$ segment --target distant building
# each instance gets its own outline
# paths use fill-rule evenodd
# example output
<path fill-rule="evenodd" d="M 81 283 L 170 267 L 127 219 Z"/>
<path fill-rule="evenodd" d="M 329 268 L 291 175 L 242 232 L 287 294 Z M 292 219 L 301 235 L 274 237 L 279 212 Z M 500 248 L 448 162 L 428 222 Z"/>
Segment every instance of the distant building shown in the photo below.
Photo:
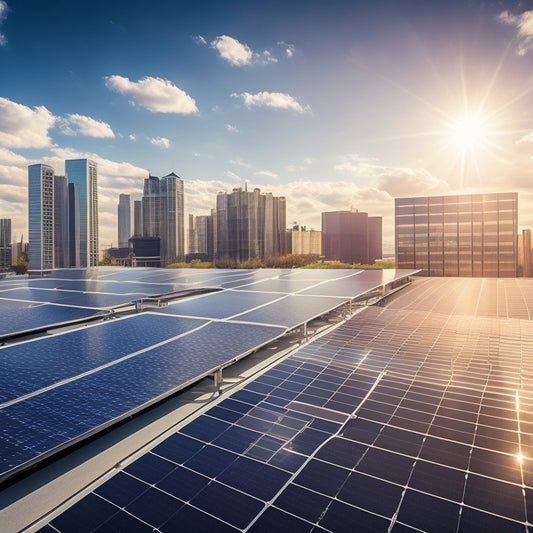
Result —
<path fill-rule="evenodd" d="M 119 194 L 118 213 L 118 248 L 128 248 L 128 242 L 131 236 L 131 211 L 130 194 Z"/>
<path fill-rule="evenodd" d="M 186 260 L 198 259 L 208 261 L 212 261 L 214 257 L 214 245 L 215 239 L 214 226 L 214 222 L 216 215 L 213 209 L 212 214 L 197 216 L 189 215 L 189 251 Z"/>
<path fill-rule="evenodd" d="M 289 230 L 290 241 L 291 245 L 290 249 L 291 253 L 296 254 L 311 255 L 309 254 L 322 255 L 322 235 L 321 231 L 315 230 L 307 230 L 305 226 L 295 225 Z"/>
<path fill-rule="evenodd" d="M 74 184 L 77 190 L 78 202 L 78 208 L 73 214 L 75 219 L 79 221 L 79 239 L 77 243 L 70 242 L 70 246 L 76 246 L 77 251 L 71 251 L 71 256 L 76 254 L 79 249 L 79 266 L 83 268 L 97 266 L 99 261 L 99 234 L 98 211 L 97 172 L 97 163 L 88 159 L 65 160 L 65 172 L 69 185 Z M 69 216 L 76 207 L 70 206 Z"/>
<path fill-rule="evenodd" d="M 69 213 L 68 190 L 67 180 L 65 176 L 56 175 L 54 178 L 54 268 L 66 268 L 70 266 L 69 259 L 69 224 L 68 219 Z"/>
<path fill-rule="evenodd" d="M 501 277 L 515 277 L 517 273 L 517 211 L 518 197 L 517 193 L 494 193 L 492 194 L 479 194 L 395 199 L 396 268 L 422 269 L 421 275 L 430 276 Z"/>
<path fill-rule="evenodd" d="M 29 228 L 29 263 L 28 272 L 36 274 L 40 274 L 54 269 L 54 180 L 55 172 L 51 166 L 43 164 L 36 164 L 28 166 L 28 196 Z"/>
<path fill-rule="evenodd" d="M 78 186 L 73 183 L 68 183 L 68 220 L 69 242 L 69 250 L 68 254 L 69 258 L 69 266 L 73 268 L 80 267 L 80 237 L 79 202 Z"/>
<path fill-rule="evenodd" d="M 523 229 L 521 234 L 518 235 L 518 261 L 521 272 L 523 277 L 531 277 L 533 269 L 532 256 L 531 229 Z"/>
<path fill-rule="evenodd" d="M 284 197 L 275 197 L 270 193 L 262 194 L 258 188 L 251 192 L 241 188 L 236 188 L 230 193 L 221 192 L 217 195 L 216 224 L 217 239 L 216 244 L 216 257 L 220 259 L 224 258 L 242 262 L 254 259 L 264 260 L 269 257 L 281 255 L 287 252 L 285 236 L 286 220 L 286 202 Z"/>
<path fill-rule="evenodd" d="M 185 257 L 184 199 L 183 180 L 173 172 L 161 179 L 153 175 L 145 179 L 142 202 L 143 237 L 160 237 L 161 266 L 166 266 L 171 263 L 183 261 Z"/>
<path fill-rule="evenodd" d="M 129 254 L 132 267 L 161 267 L 161 260 L 160 247 L 161 241 L 159 237 L 132 237 L 129 241 L 129 246 L 130 252 Z"/>
<path fill-rule="evenodd" d="M 348 211 L 322 212 L 322 253 L 326 261 L 336 260 L 346 263 L 371 264 L 382 257 L 382 217 L 369 217 L 367 213 L 352 210 Z"/>
<path fill-rule="evenodd" d="M 10 270 L 13 263 L 12 250 L 11 239 L 12 241 L 12 220 L 9 218 L 0 219 L 0 270 Z"/>
<path fill-rule="evenodd" d="M 135 200 L 133 204 L 134 211 L 134 215 L 133 236 L 138 237 L 143 236 L 143 227 L 142 200 Z"/>
<path fill-rule="evenodd" d="M 195 219 L 193 214 L 189 214 L 188 223 L 188 255 L 195 254 L 197 253 L 196 226 L 195 223 Z"/>

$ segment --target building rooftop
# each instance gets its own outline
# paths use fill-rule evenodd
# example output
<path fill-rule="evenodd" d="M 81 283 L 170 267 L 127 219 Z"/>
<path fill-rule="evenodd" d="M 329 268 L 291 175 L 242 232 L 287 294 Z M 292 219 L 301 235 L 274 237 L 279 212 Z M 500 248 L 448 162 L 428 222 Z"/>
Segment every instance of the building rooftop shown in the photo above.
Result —
<path fill-rule="evenodd" d="M 71 449 L 66 450 L 31 473 L 6 480 L 0 499 L 0 521 L 12 530 L 56 532 L 81 531 L 205 531 L 344 531 L 529 531 L 531 517 L 533 438 L 533 323 L 530 319 L 533 302 L 533 281 L 528 279 L 420 278 L 372 306 L 354 307 L 360 299 L 373 303 L 383 285 L 393 288 L 410 274 L 375 272 L 338 271 L 332 279 L 323 271 L 292 271 L 247 273 L 215 271 L 221 291 L 198 296 L 117 321 L 121 323 L 151 315 L 151 320 L 183 318 L 237 323 L 255 328 L 282 328 L 286 331 L 225 371 L 219 392 L 206 377 L 196 385 Z M 329 298 L 343 305 L 323 307 L 325 287 L 331 287 Z M 220 318 L 227 305 L 214 302 L 226 293 L 234 298 L 227 301 L 229 317 Z M 241 307 L 249 295 L 254 310 Z M 21 350 L 18 342 L 0 352 Z M 308 320 L 297 316 L 309 306 Z M 353 290 L 360 275 L 360 290 Z M 311 328 L 317 333 L 305 340 Z M 292 312 L 283 312 L 283 301 Z"/>

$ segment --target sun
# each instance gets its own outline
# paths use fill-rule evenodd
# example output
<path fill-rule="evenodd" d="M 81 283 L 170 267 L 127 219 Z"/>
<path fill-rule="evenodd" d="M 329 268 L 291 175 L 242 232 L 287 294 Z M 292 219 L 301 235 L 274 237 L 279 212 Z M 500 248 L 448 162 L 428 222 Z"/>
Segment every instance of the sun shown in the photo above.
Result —
<path fill-rule="evenodd" d="M 476 114 L 468 114 L 453 122 L 450 129 L 450 134 L 455 145 L 460 149 L 472 152 L 481 147 L 485 144 L 488 131 L 487 120 Z"/>

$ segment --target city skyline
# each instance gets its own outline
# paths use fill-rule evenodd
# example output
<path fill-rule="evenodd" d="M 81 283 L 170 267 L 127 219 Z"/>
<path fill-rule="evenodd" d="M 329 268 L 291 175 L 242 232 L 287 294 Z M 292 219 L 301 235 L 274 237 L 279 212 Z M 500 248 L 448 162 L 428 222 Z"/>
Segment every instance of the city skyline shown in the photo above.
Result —
<path fill-rule="evenodd" d="M 531 84 L 533 2 L 458 2 L 430 5 L 409 1 L 397 5 L 391 2 L 276 2 L 267 8 L 236 1 L 215 5 L 159 1 L 146 11 L 144 2 L 93 2 L 89 18 L 81 5 L 60 1 L 53 4 L 32 1 L 0 0 L 0 65 L 3 73 L 0 95 L 0 216 L 13 219 L 13 241 L 28 232 L 27 166 L 36 163 L 49 164 L 62 176 L 64 159 L 88 158 L 97 161 L 99 178 L 100 249 L 117 242 L 117 204 L 121 193 L 140 199 L 145 177 L 175 172 L 184 180 L 185 214 L 208 215 L 218 193 L 248 184 L 287 198 L 287 221 L 320 230 L 320 212 L 356 208 L 383 217 L 383 245 L 385 254 L 394 250 L 394 198 L 443 194 L 514 191 L 519 192 L 519 229 L 533 226 L 533 194 L 529 186 L 533 148 L 533 88 Z"/>

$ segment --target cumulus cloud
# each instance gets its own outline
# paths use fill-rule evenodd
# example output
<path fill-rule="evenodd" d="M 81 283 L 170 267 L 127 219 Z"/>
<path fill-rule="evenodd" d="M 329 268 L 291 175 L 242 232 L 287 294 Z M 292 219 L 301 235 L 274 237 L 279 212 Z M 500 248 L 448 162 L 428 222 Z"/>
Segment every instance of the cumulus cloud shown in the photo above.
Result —
<path fill-rule="evenodd" d="M 281 41 L 277 43 L 277 44 L 285 49 L 285 56 L 289 58 L 293 56 L 295 52 L 295 46 L 292 44 L 285 43 L 284 41 Z"/>
<path fill-rule="evenodd" d="M 133 102 L 153 112 L 183 114 L 191 114 L 199 112 L 195 102 L 188 94 L 168 80 L 160 78 L 146 77 L 136 82 L 128 80 L 128 78 L 117 75 L 113 75 L 106 78 L 106 86 L 113 91 L 131 98 Z"/>
<path fill-rule="evenodd" d="M 28 164 L 28 160 L 26 158 L 7 149 L 0 147 L 0 165 L 9 165 L 18 166 L 16 165 L 24 166 Z"/>
<path fill-rule="evenodd" d="M 48 134 L 48 130 L 54 126 L 56 119 L 53 115 L 46 107 L 42 106 L 31 108 L 21 104 L 16 103 L 6 98 L 0 97 L 0 144 L 8 147 L 21 148 L 44 148 L 51 145 L 51 140 Z"/>
<path fill-rule="evenodd" d="M 367 178 L 374 182 L 380 190 L 385 191 L 393 197 L 398 197 L 415 194 L 420 195 L 443 194 L 451 192 L 447 182 L 434 176 L 428 170 L 417 168 L 399 167 L 380 165 L 376 159 L 363 157 L 356 154 L 350 154 L 341 157 L 341 162 L 335 166 L 336 170 L 347 173 L 360 178 Z"/>
<path fill-rule="evenodd" d="M 243 66 L 248 65 L 252 62 L 253 56 L 253 52 L 250 47 L 227 35 L 221 35 L 210 43 L 211 48 L 217 50 L 220 56 L 231 64 L 237 66 Z"/>
<path fill-rule="evenodd" d="M 129 136 L 128 136 L 130 140 L 135 141 L 136 139 L 136 135 L 134 134 L 129 134 Z"/>
<path fill-rule="evenodd" d="M 518 55 L 524 56 L 529 50 L 533 49 L 533 10 L 529 11 L 526 11 L 519 15 L 513 15 L 507 11 L 501 12 L 497 17 L 500 22 L 514 27 L 517 32 L 517 39 L 518 43 L 517 50 Z"/>
<path fill-rule="evenodd" d="M 0 29 L 4 20 L 7 18 L 8 8 L 7 4 L 4 0 L 0 0 Z M 7 44 L 7 39 L 4 34 L 0 31 L 0 46 L 3 46 Z"/>
<path fill-rule="evenodd" d="M 167 149 L 170 147 L 170 140 L 164 137 L 158 137 L 156 138 L 150 138 L 149 140 L 151 144 L 160 148 Z"/>
<path fill-rule="evenodd" d="M 247 44 L 243 43 L 232 37 L 225 35 L 215 37 L 217 38 L 210 42 L 210 47 L 214 49 L 219 53 L 220 57 L 227 61 L 234 66 L 245 66 L 253 64 L 259 64 L 276 63 L 278 60 L 274 57 L 270 51 L 266 50 L 259 52 L 253 51 Z M 205 38 L 197 35 L 196 40 L 202 44 L 206 44 Z"/>
<path fill-rule="evenodd" d="M 261 92 L 255 94 L 251 94 L 247 92 L 241 93 L 233 93 L 230 95 L 234 98 L 241 98 L 247 108 L 256 107 L 268 107 L 280 109 L 287 109 L 295 111 L 299 113 L 303 113 L 309 110 L 309 106 L 303 106 L 294 98 L 286 93 L 261 91 Z"/>
<path fill-rule="evenodd" d="M 61 119 L 60 122 L 61 132 L 64 134 L 73 136 L 78 134 L 89 137 L 98 138 L 114 138 L 115 136 L 110 126 L 105 122 L 96 120 L 90 117 L 77 114 L 69 114 L 67 119 Z"/>
<path fill-rule="evenodd" d="M 237 132 L 239 131 L 237 127 L 230 124 L 226 124 L 226 130 L 229 132 Z"/>

